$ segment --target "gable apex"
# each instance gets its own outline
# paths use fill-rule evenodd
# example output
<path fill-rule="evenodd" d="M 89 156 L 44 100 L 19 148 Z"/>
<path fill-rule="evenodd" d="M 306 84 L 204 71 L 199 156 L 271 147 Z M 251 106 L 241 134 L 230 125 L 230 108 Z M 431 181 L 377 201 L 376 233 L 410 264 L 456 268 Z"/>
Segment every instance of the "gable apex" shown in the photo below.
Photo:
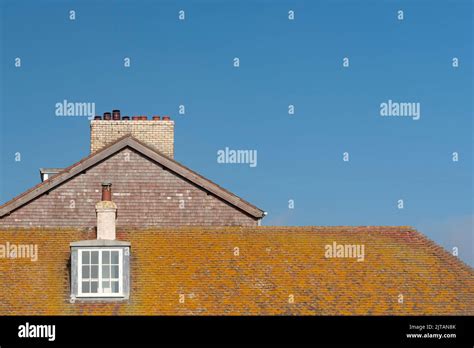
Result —
<path fill-rule="evenodd" d="M 0 207 L 0 218 L 28 203 L 34 199 L 51 190 L 74 177 L 86 171 L 97 163 L 103 161 L 124 149 L 128 147 L 150 160 L 157 163 L 177 175 L 184 178 L 202 189 L 212 194 L 249 215 L 257 219 L 263 218 L 265 212 L 195 172 L 169 157 L 159 152 L 155 149 L 141 142 L 130 135 L 126 135 L 105 147 L 93 153 L 72 165 L 64 169 L 59 173 L 19 195 Z"/>

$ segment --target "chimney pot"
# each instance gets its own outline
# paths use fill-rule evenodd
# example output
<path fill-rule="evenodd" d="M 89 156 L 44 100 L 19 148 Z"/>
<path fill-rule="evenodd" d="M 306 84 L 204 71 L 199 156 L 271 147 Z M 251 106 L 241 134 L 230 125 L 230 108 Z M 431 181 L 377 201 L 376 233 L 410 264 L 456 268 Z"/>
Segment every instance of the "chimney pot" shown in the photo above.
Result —
<path fill-rule="evenodd" d="M 140 120 L 140 116 L 134 116 L 133 115 L 132 120 Z"/>
<path fill-rule="evenodd" d="M 96 116 L 95 115 L 94 120 L 102 120 L 102 117 L 100 116 Z"/>
<path fill-rule="evenodd" d="M 111 114 L 110 112 L 106 112 L 105 114 L 104 112 L 104 120 L 111 120 Z"/>
<path fill-rule="evenodd" d="M 112 115 L 113 120 L 120 120 L 120 110 L 113 110 Z"/>
<path fill-rule="evenodd" d="M 155 117 L 154 115 L 152 119 L 155 120 L 160 120 L 160 116 L 155 115 Z"/>
<path fill-rule="evenodd" d="M 143 120 L 147 120 L 147 116 L 143 115 L 139 117 L 141 118 L 139 119 Z"/>
<path fill-rule="evenodd" d="M 102 201 L 112 201 L 111 195 L 112 196 L 111 188 L 112 184 L 109 182 L 103 182 L 102 185 Z"/>
<path fill-rule="evenodd" d="M 166 121 L 170 120 L 170 117 L 168 116 L 163 116 L 163 120 L 167 120 Z"/>
<path fill-rule="evenodd" d="M 130 120 L 130 117 L 128 116 L 124 116 L 123 115 L 122 120 Z"/>

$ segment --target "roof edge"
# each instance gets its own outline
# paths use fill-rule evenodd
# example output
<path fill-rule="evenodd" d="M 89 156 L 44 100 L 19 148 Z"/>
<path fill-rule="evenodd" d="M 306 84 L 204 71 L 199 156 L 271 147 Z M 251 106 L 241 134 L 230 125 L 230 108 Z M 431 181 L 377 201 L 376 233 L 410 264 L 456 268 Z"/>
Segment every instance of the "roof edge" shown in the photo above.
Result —
<path fill-rule="evenodd" d="M 70 247 L 99 247 L 108 246 L 113 247 L 111 246 L 124 247 L 130 247 L 131 243 L 130 242 L 115 240 L 104 240 L 92 239 L 90 240 L 85 240 L 72 242 L 70 243 Z"/>

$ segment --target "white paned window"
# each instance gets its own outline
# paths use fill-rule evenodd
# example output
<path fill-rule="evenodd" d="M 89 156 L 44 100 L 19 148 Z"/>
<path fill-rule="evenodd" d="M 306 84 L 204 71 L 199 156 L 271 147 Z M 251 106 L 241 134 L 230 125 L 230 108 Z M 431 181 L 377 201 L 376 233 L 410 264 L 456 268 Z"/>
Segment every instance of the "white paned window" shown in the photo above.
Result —
<path fill-rule="evenodd" d="M 78 297 L 119 297 L 123 296 L 122 271 L 123 273 L 123 258 L 122 249 L 112 249 L 102 248 L 84 249 L 80 248 L 78 252 Z"/>

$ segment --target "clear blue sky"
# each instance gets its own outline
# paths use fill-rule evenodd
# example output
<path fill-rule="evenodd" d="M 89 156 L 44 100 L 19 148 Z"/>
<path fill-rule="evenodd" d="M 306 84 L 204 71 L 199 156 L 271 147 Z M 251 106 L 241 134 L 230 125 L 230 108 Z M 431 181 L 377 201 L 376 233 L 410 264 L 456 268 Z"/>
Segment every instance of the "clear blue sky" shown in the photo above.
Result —
<path fill-rule="evenodd" d="M 175 157 L 179 161 L 268 212 L 265 225 L 411 225 L 447 249 L 458 246 L 462 259 L 473 265 L 473 83 L 473 1 L 96 1 L 1 1 L 1 71 L 0 100 L 1 129 L 0 203 L 5 202 L 39 182 L 39 167 L 65 167 L 89 154 L 89 125 L 86 117 L 55 117 L 55 104 L 66 99 L 73 102 L 95 102 L 98 115 L 116 108 L 129 115 L 170 114 L 175 121 Z M 421 103 L 421 118 L 417 121 L 407 118 L 384 118 L 379 115 L 379 105 L 389 100 Z M 216 151 L 226 148 L 258 150 L 258 166 L 217 164 Z M 131 68 L 123 68 L 123 57 L 131 57 Z M 342 68 L 342 57 L 350 57 L 350 68 Z M 295 10 L 296 19 L 289 22 L 287 15 L 289 9 Z M 186 11 L 186 21 L 178 21 L 179 9 Z M 288 104 L 295 104 L 296 115 L 288 115 Z M 234 56 L 240 58 L 241 66 L 237 69 L 232 66 Z M 178 115 L 179 104 L 186 105 L 186 115 Z M 69 10 L 76 10 L 76 21 L 69 21 Z M 350 163 L 342 162 L 342 154 L 350 152 Z M 22 68 L 14 68 L 15 57 L 22 59 Z M 452 57 L 459 57 L 459 68 L 453 69 Z M 404 199 L 405 209 L 397 209 L 397 199 Z M 397 20 L 398 9 L 404 10 L 404 21 Z M 459 152 L 459 162 L 452 162 L 451 153 Z M 288 209 L 288 199 L 295 200 L 295 209 Z M 21 152 L 21 162 L 15 162 L 15 152 Z"/>

